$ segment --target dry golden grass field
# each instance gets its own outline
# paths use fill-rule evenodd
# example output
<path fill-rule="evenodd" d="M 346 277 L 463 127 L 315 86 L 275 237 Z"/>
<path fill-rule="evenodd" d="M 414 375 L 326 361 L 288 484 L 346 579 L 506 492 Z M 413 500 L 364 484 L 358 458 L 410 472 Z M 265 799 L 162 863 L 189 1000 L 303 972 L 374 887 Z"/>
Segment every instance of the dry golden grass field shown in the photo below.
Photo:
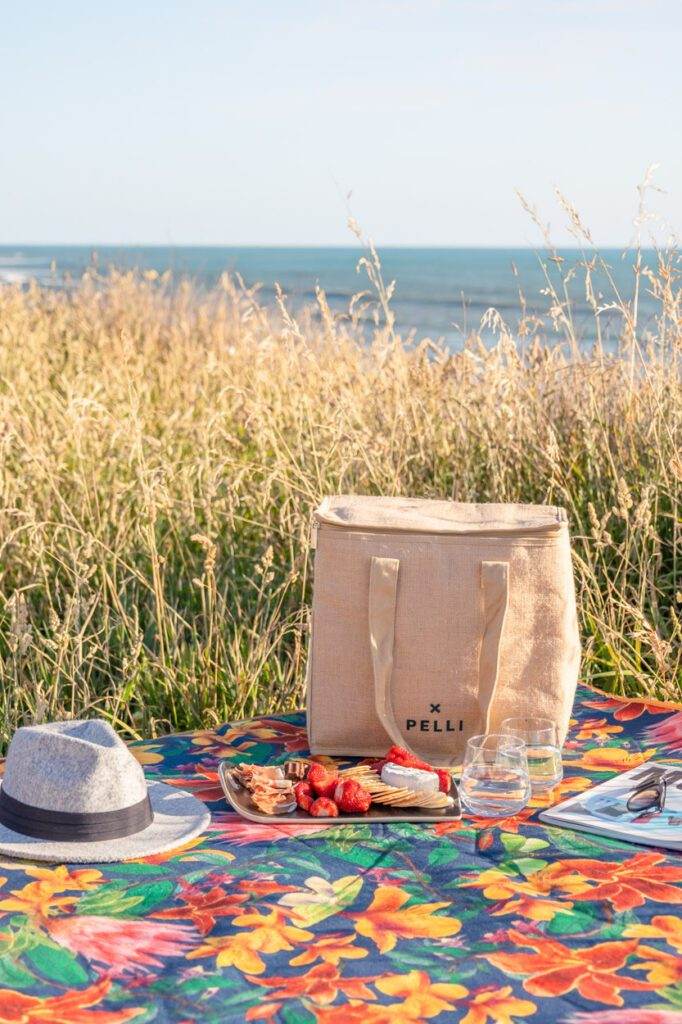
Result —
<path fill-rule="evenodd" d="M 260 307 L 256 294 L 227 279 L 209 293 L 150 274 L 88 275 L 70 290 L 0 288 L 0 717 L 3 745 L 18 723 L 73 714 L 103 714 L 130 736 L 154 735 L 302 705 L 311 568 L 308 538 L 310 511 L 324 494 L 347 491 L 453 497 L 458 500 L 551 502 L 566 506 L 572 526 L 586 680 L 615 693 L 679 699 L 682 639 L 680 485 L 682 307 L 674 253 L 638 267 L 632 297 L 615 296 L 623 326 L 620 352 L 582 351 L 575 341 L 569 305 L 560 287 L 548 287 L 548 313 L 553 326 L 547 345 L 535 338 L 540 325 L 523 313 L 509 326 L 490 313 L 497 344 L 490 348 L 473 334 L 459 353 L 396 336 L 378 257 L 370 250 L 366 263 L 379 315 L 368 342 L 359 321 L 360 302 L 346 317 L 333 316 L 320 293 L 316 309 L 298 317 Z M 644 335 L 637 321 L 637 293 L 646 287 L 661 308 L 656 331 Z"/>

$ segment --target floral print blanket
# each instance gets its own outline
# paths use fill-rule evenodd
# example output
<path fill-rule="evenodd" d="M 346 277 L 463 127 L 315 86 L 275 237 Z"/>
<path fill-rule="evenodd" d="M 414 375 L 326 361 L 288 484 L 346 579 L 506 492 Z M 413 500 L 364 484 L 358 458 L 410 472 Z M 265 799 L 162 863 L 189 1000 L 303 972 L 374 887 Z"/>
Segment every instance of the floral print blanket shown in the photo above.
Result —
<path fill-rule="evenodd" d="M 121 864 L 70 867 L 0 862 L 0 1024 L 73 1024 L 275 1022 L 287 1024 L 444 1024 L 682 1024 L 682 856 L 540 825 L 535 804 L 513 818 L 493 821 L 473 818 L 433 825 L 254 825 L 226 810 L 216 774 L 220 758 L 274 762 L 306 751 L 304 715 L 293 714 L 138 744 L 132 748 L 150 776 L 190 790 L 208 803 L 214 815 L 208 833 L 175 852 Z M 679 763 L 682 752 L 682 711 L 672 706 L 615 699 L 581 687 L 564 756 L 565 774 L 560 795 L 572 794 L 654 757 Z"/>

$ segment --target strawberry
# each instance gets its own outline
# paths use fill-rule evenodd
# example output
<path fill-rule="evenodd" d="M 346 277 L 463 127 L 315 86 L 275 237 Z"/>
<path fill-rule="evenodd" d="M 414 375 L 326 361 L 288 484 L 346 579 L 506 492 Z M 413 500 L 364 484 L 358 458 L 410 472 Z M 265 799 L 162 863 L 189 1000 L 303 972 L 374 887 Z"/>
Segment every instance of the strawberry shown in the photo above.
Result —
<path fill-rule="evenodd" d="M 369 808 L 371 804 L 371 795 L 362 785 L 355 780 L 351 779 L 338 782 L 334 792 L 334 798 L 340 810 L 346 813 L 365 813 Z"/>
<path fill-rule="evenodd" d="M 449 793 L 450 791 L 452 779 L 450 772 L 445 769 L 435 769 L 437 775 L 439 780 L 439 790 L 445 793 Z"/>
<path fill-rule="evenodd" d="M 328 817 L 338 817 L 339 810 L 336 804 L 332 799 L 325 797 L 318 797 L 312 804 L 309 809 L 309 813 L 313 816 Z"/>
<path fill-rule="evenodd" d="M 314 796 L 310 784 L 304 781 L 302 781 L 294 786 L 294 790 L 297 806 L 304 810 L 309 811 L 314 800 Z"/>
<path fill-rule="evenodd" d="M 324 797 L 332 797 L 333 793 L 338 781 L 338 771 L 334 768 L 328 769 L 323 765 L 314 762 L 309 769 L 307 777 L 307 781 L 310 785 L 317 796 Z"/>
<path fill-rule="evenodd" d="M 394 745 L 389 750 L 386 756 L 385 760 L 404 767 L 409 767 L 426 771 L 434 771 L 433 767 L 424 761 L 412 754 L 404 748 Z"/>

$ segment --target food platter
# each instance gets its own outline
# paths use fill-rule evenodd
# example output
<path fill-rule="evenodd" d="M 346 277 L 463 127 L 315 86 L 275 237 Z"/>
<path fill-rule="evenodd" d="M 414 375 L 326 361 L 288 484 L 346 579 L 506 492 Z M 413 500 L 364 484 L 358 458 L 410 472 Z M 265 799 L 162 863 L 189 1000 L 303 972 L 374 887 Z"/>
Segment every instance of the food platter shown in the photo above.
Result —
<path fill-rule="evenodd" d="M 297 807 L 288 812 L 275 814 L 262 812 L 254 803 L 248 789 L 238 781 L 235 771 L 235 765 L 228 761 L 221 761 L 219 768 L 219 779 L 228 804 L 244 818 L 259 824 L 297 824 L 310 826 L 318 824 L 339 825 L 354 823 L 367 823 L 416 822 L 431 823 L 461 819 L 461 810 L 456 783 L 452 780 L 449 795 L 451 799 L 450 806 L 438 808 L 427 808 L 411 806 L 387 806 L 373 803 L 365 813 L 342 813 L 337 816 L 311 816 L 308 812 Z"/>

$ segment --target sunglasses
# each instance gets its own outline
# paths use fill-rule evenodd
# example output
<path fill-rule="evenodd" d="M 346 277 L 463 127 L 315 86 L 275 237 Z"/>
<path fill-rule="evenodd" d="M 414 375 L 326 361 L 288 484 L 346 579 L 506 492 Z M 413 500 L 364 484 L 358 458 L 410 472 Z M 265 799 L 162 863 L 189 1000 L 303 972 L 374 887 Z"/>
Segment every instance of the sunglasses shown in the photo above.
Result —
<path fill-rule="evenodd" d="M 633 791 L 628 799 L 626 804 L 627 810 L 637 814 L 648 811 L 655 813 L 661 813 L 665 803 L 667 786 L 665 777 L 661 776 L 658 780 L 648 780 Z"/>

